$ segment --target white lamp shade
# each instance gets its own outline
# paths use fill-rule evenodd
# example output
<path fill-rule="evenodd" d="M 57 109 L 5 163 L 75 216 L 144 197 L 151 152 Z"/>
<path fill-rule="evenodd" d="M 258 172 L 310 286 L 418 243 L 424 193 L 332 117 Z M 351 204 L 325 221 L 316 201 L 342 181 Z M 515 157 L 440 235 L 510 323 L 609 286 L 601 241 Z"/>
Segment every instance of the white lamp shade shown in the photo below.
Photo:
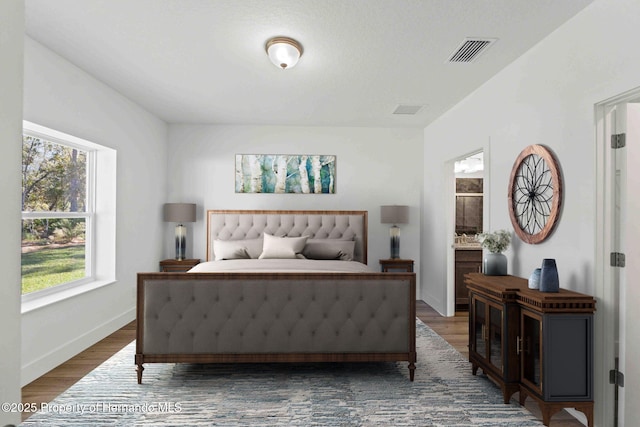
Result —
<path fill-rule="evenodd" d="M 385 206 L 381 206 L 381 223 L 386 224 L 407 224 L 409 217 L 409 207 L 404 205 L 389 205 Z"/>
<path fill-rule="evenodd" d="M 285 69 L 293 68 L 297 63 L 302 54 L 302 47 L 295 40 L 283 37 L 279 37 L 267 41 L 266 50 L 269 58 L 273 64 L 280 68 Z"/>
<path fill-rule="evenodd" d="M 196 222 L 196 204 L 186 203 L 166 203 L 164 206 L 164 222 L 174 222 L 178 223 L 191 222 Z"/>

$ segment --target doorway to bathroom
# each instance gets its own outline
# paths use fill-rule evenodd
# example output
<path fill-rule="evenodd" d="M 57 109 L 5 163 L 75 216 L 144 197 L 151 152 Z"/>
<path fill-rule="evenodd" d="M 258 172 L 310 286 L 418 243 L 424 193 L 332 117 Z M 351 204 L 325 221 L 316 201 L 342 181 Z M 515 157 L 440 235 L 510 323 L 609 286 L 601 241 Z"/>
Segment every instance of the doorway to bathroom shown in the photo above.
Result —
<path fill-rule="evenodd" d="M 484 208 L 484 155 L 483 150 L 470 154 L 454 162 L 455 192 L 455 227 L 453 239 L 454 267 L 455 311 L 468 311 L 469 307 L 468 294 L 464 281 L 464 274 L 481 271 L 482 263 L 482 249 L 476 238 L 476 234 L 483 232 Z"/>

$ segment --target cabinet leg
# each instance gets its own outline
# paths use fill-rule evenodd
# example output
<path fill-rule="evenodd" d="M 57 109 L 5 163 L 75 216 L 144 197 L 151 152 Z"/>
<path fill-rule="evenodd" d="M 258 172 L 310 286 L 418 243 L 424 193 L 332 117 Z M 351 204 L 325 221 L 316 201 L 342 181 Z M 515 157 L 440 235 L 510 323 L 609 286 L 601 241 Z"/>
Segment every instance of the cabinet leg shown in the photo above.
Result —
<path fill-rule="evenodd" d="M 476 376 L 479 366 L 477 364 L 473 363 L 472 364 L 472 375 Z"/>
<path fill-rule="evenodd" d="M 503 391 L 503 403 L 505 404 L 509 404 L 510 402 L 510 397 L 511 397 L 509 393 L 506 389 L 503 388 L 502 393 Z"/>
<path fill-rule="evenodd" d="M 561 409 L 558 409 L 552 410 L 552 408 L 547 406 L 543 406 L 541 409 L 543 421 L 544 426 L 549 426 L 550 420 L 552 416 L 555 412 L 559 411 Z"/>
<path fill-rule="evenodd" d="M 505 404 L 509 404 L 510 402 L 511 395 L 514 393 L 512 391 L 511 393 L 505 385 L 502 386 L 503 402 Z"/>
<path fill-rule="evenodd" d="M 408 366 L 409 370 L 410 377 L 410 381 L 414 381 L 415 371 L 416 368 L 414 363 L 412 362 L 410 362 Z"/>
<path fill-rule="evenodd" d="M 519 404 L 522 406 L 524 406 L 527 396 L 527 394 L 525 390 L 521 387 L 519 391 Z"/>
<path fill-rule="evenodd" d="M 593 427 L 593 403 L 591 402 L 587 402 L 587 403 L 575 406 L 575 409 L 584 413 L 587 418 L 587 426 L 589 427 Z"/>
<path fill-rule="evenodd" d="M 565 408 L 573 408 L 584 413 L 587 419 L 587 427 L 593 427 L 593 402 L 545 402 L 536 395 L 527 393 L 523 386 L 520 389 L 519 402 L 523 407 L 527 397 L 533 398 L 538 404 L 540 408 L 544 425 L 548 426 L 553 415 Z"/>
<path fill-rule="evenodd" d="M 501 387 L 503 395 L 503 403 L 505 404 L 509 404 L 514 393 L 519 391 L 519 387 L 517 384 L 515 385 L 511 383 L 507 384 L 503 384 Z"/>
<path fill-rule="evenodd" d="M 587 402 L 583 403 L 577 402 L 572 402 L 550 403 L 539 402 L 543 418 L 543 424 L 548 426 L 553 415 L 565 408 L 570 408 L 572 407 L 584 413 L 587 418 L 587 426 L 592 427 L 593 425 L 593 402 Z"/>

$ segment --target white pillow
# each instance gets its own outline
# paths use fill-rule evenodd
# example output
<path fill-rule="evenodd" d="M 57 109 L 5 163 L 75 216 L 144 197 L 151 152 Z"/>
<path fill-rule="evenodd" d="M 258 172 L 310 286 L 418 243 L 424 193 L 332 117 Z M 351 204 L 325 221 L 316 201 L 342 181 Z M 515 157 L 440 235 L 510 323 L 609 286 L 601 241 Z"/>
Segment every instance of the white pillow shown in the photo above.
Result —
<path fill-rule="evenodd" d="M 296 237 L 278 237 L 267 234 L 264 234 L 263 249 L 262 253 L 258 258 L 263 259 L 275 258 L 282 259 L 297 258 L 304 248 L 307 240 L 308 236 Z"/>
<path fill-rule="evenodd" d="M 215 260 L 246 259 L 249 258 L 258 258 L 262 251 L 263 242 L 261 238 L 259 239 L 233 240 L 214 240 L 213 248 L 215 256 Z"/>

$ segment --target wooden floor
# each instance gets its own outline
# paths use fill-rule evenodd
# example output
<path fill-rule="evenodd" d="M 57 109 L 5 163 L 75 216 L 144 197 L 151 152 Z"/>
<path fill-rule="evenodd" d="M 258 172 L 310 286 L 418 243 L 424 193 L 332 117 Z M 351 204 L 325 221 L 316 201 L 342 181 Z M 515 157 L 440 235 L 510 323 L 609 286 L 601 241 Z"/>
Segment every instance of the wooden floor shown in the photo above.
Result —
<path fill-rule="evenodd" d="M 35 403 L 39 406 L 52 400 L 112 356 L 134 340 L 136 335 L 135 322 L 132 322 L 66 362 L 50 371 L 22 388 L 22 403 L 27 404 Z M 22 417 L 23 421 L 32 414 L 23 412 Z"/>
<path fill-rule="evenodd" d="M 49 402 L 135 339 L 135 322 L 132 322 L 63 364 L 22 388 L 22 402 L 40 404 L 44 402 Z M 468 359 L 468 312 L 459 312 L 453 317 L 443 317 L 427 304 L 418 300 L 416 308 L 417 317 L 447 341 Z M 563 411 L 553 416 L 550 427 L 582 426 L 582 424 L 565 411 Z M 528 399 L 525 406 L 541 420 L 542 418 L 535 402 Z M 22 413 L 23 420 L 29 417 L 32 413 Z M 132 376 L 134 368 L 132 360 Z"/>

